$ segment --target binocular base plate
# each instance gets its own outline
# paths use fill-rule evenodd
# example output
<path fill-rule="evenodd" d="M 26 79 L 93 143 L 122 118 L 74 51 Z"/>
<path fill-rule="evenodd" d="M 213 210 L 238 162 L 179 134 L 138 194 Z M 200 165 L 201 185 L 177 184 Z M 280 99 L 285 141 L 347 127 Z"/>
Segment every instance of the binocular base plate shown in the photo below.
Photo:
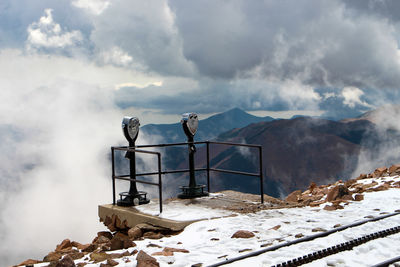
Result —
<path fill-rule="evenodd" d="M 151 201 L 148 199 L 147 198 L 147 192 L 142 191 L 138 191 L 136 194 L 132 194 L 128 192 L 123 192 L 118 195 L 120 195 L 120 199 L 117 201 L 117 205 L 120 206 L 126 206 L 124 207 L 131 206 L 135 206 L 140 205 L 147 204 Z"/>
<path fill-rule="evenodd" d="M 178 198 L 185 199 L 195 198 L 200 197 L 207 196 L 209 195 L 208 192 L 204 191 L 205 185 L 197 185 L 193 187 L 185 186 L 181 186 L 180 188 L 182 189 L 182 193 L 178 195 Z"/>

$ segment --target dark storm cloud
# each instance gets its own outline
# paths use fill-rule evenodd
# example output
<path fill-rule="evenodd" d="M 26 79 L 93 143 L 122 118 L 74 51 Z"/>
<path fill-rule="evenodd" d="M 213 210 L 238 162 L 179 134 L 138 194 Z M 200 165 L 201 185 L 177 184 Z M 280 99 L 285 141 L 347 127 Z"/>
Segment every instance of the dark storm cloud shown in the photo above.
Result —
<path fill-rule="evenodd" d="M 336 87 L 353 86 L 384 88 L 396 88 L 400 81 L 400 70 L 397 52 L 397 42 L 393 32 L 395 27 L 382 17 L 370 16 L 355 16 L 346 9 L 346 5 L 339 1 L 303 1 L 205 1 L 199 2 L 171 1 L 171 6 L 176 15 L 176 24 L 183 40 L 183 52 L 186 58 L 192 61 L 203 75 L 228 79 L 246 75 L 257 75 L 267 79 L 279 80 L 298 79 L 305 83 L 315 86 L 332 86 Z"/>
<path fill-rule="evenodd" d="M 176 29 L 174 23 L 174 14 L 171 12 L 167 3 L 163 1 L 123 1 L 119 0 L 113 2 L 102 14 L 94 19 L 94 25 L 95 29 L 92 33 L 91 38 L 96 45 L 97 51 L 101 52 L 110 50 L 117 46 L 118 47 L 133 57 L 133 61 L 141 65 L 147 71 L 156 72 L 166 75 L 172 75 L 185 76 L 191 73 L 192 65 L 182 56 L 181 41 L 179 34 Z"/>
<path fill-rule="evenodd" d="M 343 0 L 347 7 L 357 14 L 377 15 L 394 21 L 400 21 L 400 1 L 396 0 Z"/>

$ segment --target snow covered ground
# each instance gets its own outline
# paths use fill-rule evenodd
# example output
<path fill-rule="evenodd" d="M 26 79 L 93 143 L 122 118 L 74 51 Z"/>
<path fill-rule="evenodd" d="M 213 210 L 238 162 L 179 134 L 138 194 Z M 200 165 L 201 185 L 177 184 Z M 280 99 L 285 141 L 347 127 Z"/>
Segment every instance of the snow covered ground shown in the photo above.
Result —
<path fill-rule="evenodd" d="M 384 191 L 364 193 L 364 201 L 350 201 L 348 205 L 344 205 L 344 209 L 329 211 L 323 209 L 324 206 L 265 210 L 248 214 L 237 214 L 237 216 L 203 220 L 187 226 L 181 234 L 156 240 L 147 239 L 134 242 L 138 245 L 127 251 L 142 250 L 150 255 L 167 247 L 186 249 L 190 253 L 175 252 L 173 256 L 154 256 L 161 266 L 190 266 L 201 262 L 205 266 L 219 262 L 270 246 L 293 240 L 302 236 L 314 235 L 318 231 L 333 229 L 336 224 L 344 225 L 365 219 L 367 215 L 376 217 L 386 213 L 390 213 L 400 209 L 400 189 L 394 188 Z M 327 237 L 291 246 L 233 263 L 228 266 L 269 266 L 284 262 L 364 235 L 400 225 L 400 215 L 376 222 L 372 222 L 333 234 Z M 303 266 L 369 266 L 400 255 L 400 233 L 386 237 L 377 239 L 356 247 L 352 250 L 333 255 L 308 264 Z M 205 213 L 204 209 L 193 206 L 177 206 L 175 210 L 167 211 L 177 218 L 186 218 L 193 219 L 195 214 Z M 116 259 L 120 266 L 136 266 L 136 255 Z M 238 230 L 247 230 L 255 233 L 254 237 L 246 239 L 230 237 Z M 220 210 L 208 210 L 206 216 L 208 218 L 226 215 Z M 400 181 L 400 176 L 381 178 L 380 183 L 389 180 Z M 86 262 L 88 267 L 101 265 L 82 260 L 75 260 L 75 263 Z M 45 266 L 49 263 L 34 265 L 37 266 Z M 369 183 L 368 179 L 364 179 L 362 183 Z M 125 250 L 109 252 L 114 254 Z"/>

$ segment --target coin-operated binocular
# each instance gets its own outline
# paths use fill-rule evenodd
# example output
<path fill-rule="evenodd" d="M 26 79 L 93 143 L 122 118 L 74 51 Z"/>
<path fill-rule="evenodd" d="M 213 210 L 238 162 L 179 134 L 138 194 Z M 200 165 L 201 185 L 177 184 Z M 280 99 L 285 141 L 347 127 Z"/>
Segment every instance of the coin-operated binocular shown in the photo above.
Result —
<path fill-rule="evenodd" d="M 182 115 L 181 123 L 184 131 L 188 139 L 189 161 L 189 169 L 190 175 L 189 186 L 181 186 L 182 193 L 177 196 L 180 198 L 194 198 L 199 197 L 206 196 L 209 194 L 204 191 L 205 185 L 196 185 L 195 174 L 194 153 L 196 152 L 196 148 L 194 144 L 194 136 L 197 130 L 198 126 L 198 117 L 196 113 L 186 113 Z"/>
<path fill-rule="evenodd" d="M 121 198 L 117 202 L 117 206 L 130 206 L 146 204 L 151 201 L 146 198 L 147 192 L 142 191 L 138 191 L 136 185 L 136 181 L 131 180 L 129 192 L 123 192 L 119 194 Z M 124 136 L 128 140 L 130 148 L 135 148 L 135 142 L 138 136 L 140 123 L 138 118 L 134 117 L 124 117 L 122 123 L 122 128 Z M 125 157 L 129 159 L 130 173 L 130 179 L 136 179 L 136 162 L 135 151 L 128 151 L 125 156 Z"/>

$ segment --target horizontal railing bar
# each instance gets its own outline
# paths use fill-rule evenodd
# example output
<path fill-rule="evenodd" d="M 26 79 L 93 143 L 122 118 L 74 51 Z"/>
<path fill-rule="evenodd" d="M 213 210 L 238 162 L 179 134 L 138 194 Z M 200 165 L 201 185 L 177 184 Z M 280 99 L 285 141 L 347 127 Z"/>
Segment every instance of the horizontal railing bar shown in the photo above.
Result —
<path fill-rule="evenodd" d="M 251 173 L 236 171 L 226 170 L 222 169 L 210 168 L 210 171 L 222 172 L 224 173 L 237 174 L 249 176 L 260 177 L 260 174 Z"/>
<path fill-rule="evenodd" d="M 183 169 L 181 170 L 172 170 L 164 171 L 161 173 L 166 174 L 179 173 L 188 172 L 191 170 L 189 169 Z M 205 171 L 208 169 L 204 168 L 200 168 L 198 169 L 193 170 L 195 171 Z"/>
<path fill-rule="evenodd" d="M 141 153 L 154 154 L 156 155 L 161 154 L 160 152 L 152 151 L 143 150 L 127 147 L 113 147 L 111 148 L 115 150 L 126 151 L 137 152 Z"/>
<path fill-rule="evenodd" d="M 248 144 L 237 143 L 221 142 L 213 141 L 209 141 L 210 144 L 215 144 L 230 145 L 239 146 L 252 147 L 257 148 L 261 147 L 260 145 Z"/>
<path fill-rule="evenodd" d="M 162 147 L 179 146 L 191 144 L 205 144 L 207 143 L 212 144 L 231 145 L 236 146 L 253 147 L 255 148 L 260 147 L 262 146 L 258 145 L 251 144 L 235 143 L 224 142 L 212 141 L 199 141 L 197 142 L 189 142 L 191 143 L 186 142 L 174 143 L 165 144 L 145 145 L 139 145 L 135 147 L 138 148 L 143 148 L 158 147 Z M 115 149 L 121 150 L 125 150 L 129 147 L 124 146 L 122 147 L 115 147 Z"/>
<path fill-rule="evenodd" d="M 134 179 L 130 178 L 126 178 L 119 176 L 115 176 L 114 179 L 129 181 L 132 181 L 146 184 L 159 186 L 159 184 L 157 183 L 150 182 Z"/>
<path fill-rule="evenodd" d="M 139 145 L 135 147 L 141 148 L 158 147 L 164 147 L 177 146 L 181 146 L 191 144 L 205 144 L 208 142 L 204 141 L 199 141 L 201 142 L 189 142 L 191 143 L 186 142 L 174 143 L 164 144 L 148 145 Z"/>
<path fill-rule="evenodd" d="M 171 170 L 163 171 L 159 172 L 162 174 L 166 174 L 181 173 L 188 172 L 191 170 L 187 169 L 184 169 L 180 170 Z M 150 172 L 146 173 L 141 173 L 135 175 L 137 176 L 146 176 L 157 175 L 160 173 L 158 172 Z M 195 169 L 195 171 L 205 171 L 208 169 L 206 168 L 201 168 L 199 169 Z M 121 175 L 117 177 L 130 177 L 130 175 Z"/>

